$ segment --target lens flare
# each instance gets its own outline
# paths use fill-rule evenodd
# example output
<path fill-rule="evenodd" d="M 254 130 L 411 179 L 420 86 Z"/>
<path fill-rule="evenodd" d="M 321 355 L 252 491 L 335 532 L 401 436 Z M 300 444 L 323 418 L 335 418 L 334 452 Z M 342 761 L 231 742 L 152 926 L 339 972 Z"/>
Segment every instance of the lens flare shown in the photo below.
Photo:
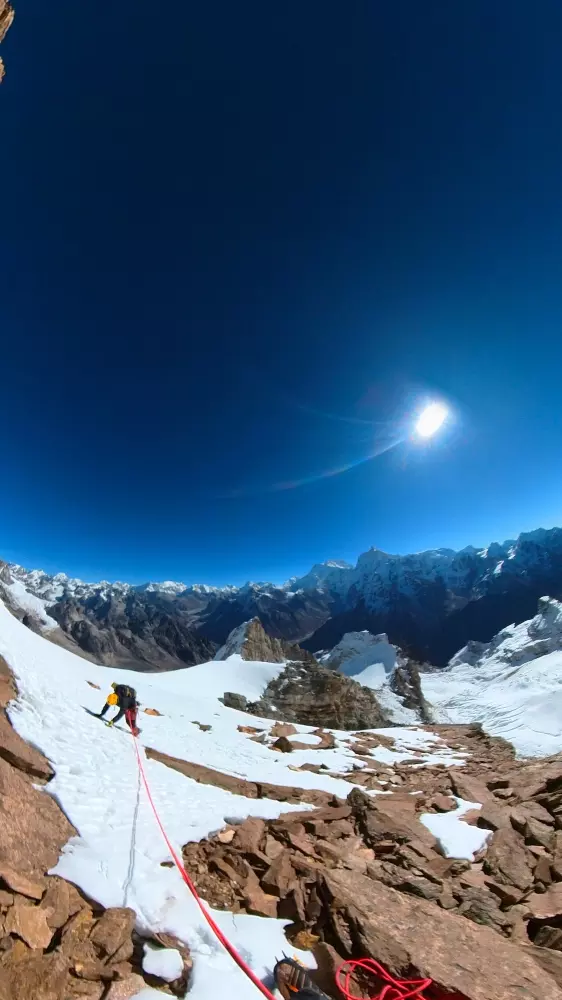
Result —
<path fill-rule="evenodd" d="M 441 403 L 434 402 L 426 406 L 420 415 L 415 426 L 415 431 L 418 436 L 425 439 L 432 437 L 440 428 L 446 419 L 448 414 L 447 408 Z"/>

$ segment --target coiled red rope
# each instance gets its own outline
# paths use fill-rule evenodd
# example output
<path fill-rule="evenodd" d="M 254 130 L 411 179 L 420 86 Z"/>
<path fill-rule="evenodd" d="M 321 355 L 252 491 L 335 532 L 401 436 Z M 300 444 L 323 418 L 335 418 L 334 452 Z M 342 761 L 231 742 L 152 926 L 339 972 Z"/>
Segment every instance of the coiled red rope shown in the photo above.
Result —
<path fill-rule="evenodd" d="M 255 974 L 228 940 L 205 907 L 190 876 L 170 841 L 155 805 L 148 782 L 139 749 L 136 734 L 132 732 L 138 766 L 144 787 L 155 818 L 176 867 L 210 928 L 236 964 L 267 1000 L 277 1000 L 274 996 Z M 413 981 L 394 979 L 377 961 L 367 958 L 359 960 L 350 960 L 339 967 L 336 973 L 336 983 L 346 1000 L 364 1000 L 351 993 L 350 984 L 354 972 L 359 969 L 374 975 L 383 980 L 386 986 L 370 1000 L 404 1000 L 415 997 L 419 1000 L 427 1000 L 421 992 L 431 984 L 431 979 Z"/>
<path fill-rule="evenodd" d="M 431 979 L 409 980 L 393 978 L 384 967 L 374 960 L 369 958 L 345 961 L 336 971 L 336 983 L 346 1000 L 363 1000 L 362 996 L 358 996 L 351 991 L 351 979 L 358 973 L 367 973 L 386 983 L 382 988 L 371 1000 L 404 1000 L 415 997 L 419 1000 L 427 1000 L 423 995 L 423 991 L 433 984 Z"/>

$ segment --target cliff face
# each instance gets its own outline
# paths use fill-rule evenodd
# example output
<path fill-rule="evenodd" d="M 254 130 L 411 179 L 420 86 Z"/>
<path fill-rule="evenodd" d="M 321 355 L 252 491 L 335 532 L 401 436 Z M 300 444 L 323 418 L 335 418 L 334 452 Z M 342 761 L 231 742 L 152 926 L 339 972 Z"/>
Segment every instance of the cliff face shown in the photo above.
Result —
<path fill-rule="evenodd" d="M 2 42 L 8 30 L 12 23 L 14 16 L 14 10 L 8 0 L 0 0 L 0 43 Z M 4 65 L 2 58 L 0 56 L 0 83 L 2 80 L 5 72 Z"/>

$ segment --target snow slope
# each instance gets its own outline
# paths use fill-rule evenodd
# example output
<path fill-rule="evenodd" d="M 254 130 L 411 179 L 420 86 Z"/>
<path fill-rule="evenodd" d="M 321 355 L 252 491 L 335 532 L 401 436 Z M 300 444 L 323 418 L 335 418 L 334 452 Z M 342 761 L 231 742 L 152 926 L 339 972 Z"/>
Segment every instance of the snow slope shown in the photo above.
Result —
<path fill-rule="evenodd" d="M 56 775 L 42 791 L 55 797 L 78 832 L 65 847 L 55 871 L 107 907 L 127 905 L 135 908 L 139 931 L 172 933 L 188 943 L 195 963 L 191 1000 L 210 1000 L 224 994 L 243 1000 L 255 1000 L 255 990 L 212 936 L 176 870 L 161 865 L 171 859 L 140 785 L 132 738 L 123 728 L 107 729 L 101 720 L 87 713 L 100 711 L 113 680 L 134 685 L 143 707 L 157 708 L 161 716 L 140 715 L 141 743 L 185 760 L 199 762 L 234 776 L 306 788 L 320 788 L 346 797 L 351 786 L 341 778 L 291 769 L 311 759 L 341 773 L 358 763 L 348 744 L 349 734 L 336 732 L 337 746 L 332 750 L 295 750 L 288 758 L 238 731 L 239 724 L 260 726 L 260 721 L 224 707 L 218 699 L 229 688 L 256 700 L 284 665 L 241 661 L 239 657 L 163 674 L 143 674 L 95 666 L 26 629 L 0 602 L 0 650 L 16 676 L 19 696 L 9 707 L 10 720 L 22 737 L 37 747 L 50 759 Z M 297 807 L 266 799 L 251 799 L 194 781 L 152 759 L 143 760 L 157 809 L 176 849 L 191 840 L 198 840 L 221 828 L 225 822 L 253 815 L 270 818 Z M 212 911 L 216 921 L 260 977 L 266 976 L 287 945 L 283 930 L 285 921 Z M 390 763 L 423 754 L 429 763 L 462 763 L 462 759 L 431 734 L 417 730 L 382 730 L 396 738 L 396 751 L 379 746 L 373 756 Z M 143 999 L 162 995 L 147 988 L 139 994 Z M 197 723 L 211 725 L 210 731 L 202 731 Z M 311 728 L 297 727 L 307 735 Z"/>
<path fill-rule="evenodd" d="M 503 629 L 489 644 L 471 643 L 454 656 L 446 670 L 421 675 L 423 693 L 431 704 L 436 721 L 461 723 L 480 722 L 488 733 L 509 739 L 521 756 L 543 756 L 559 752 L 562 748 L 562 604 L 544 597 L 539 603 L 539 613 L 530 621 Z"/>

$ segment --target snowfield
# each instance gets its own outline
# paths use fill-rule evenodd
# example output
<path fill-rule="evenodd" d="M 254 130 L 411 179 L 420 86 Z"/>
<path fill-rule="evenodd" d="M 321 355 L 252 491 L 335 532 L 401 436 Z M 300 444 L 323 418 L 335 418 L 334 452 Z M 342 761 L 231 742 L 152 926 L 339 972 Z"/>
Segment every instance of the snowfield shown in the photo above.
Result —
<path fill-rule="evenodd" d="M 216 941 L 176 869 L 161 866 L 171 859 L 139 780 L 133 741 L 125 728 L 110 729 L 87 712 L 100 712 L 113 681 L 134 685 L 141 701 L 139 747 L 155 802 L 172 843 L 180 855 L 183 844 L 206 837 L 229 821 L 254 816 L 269 818 L 303 806 L 241 796 L 190 779 L 143 754 L 143 745 L 244 778 L 306 788 L 319 788 L 346 797 L 352 786 L 341 778 L 291 769 L 311 760 L 342 774 L 357 764 L 348 733 L 335 733 L 337 744 L 334 750 L 295 750 L 289 757 L 253 741 L 236 727 L 240 724 L 270 729 L 271 723 L 224 707 L 218 699 L 228 689 L 256 700 L 284 665 L 246 662 L 237 657 L 168 673 L 144 674 L 94 665 L 27 629 L 0 603 L 0 652 L 14 672 L 20 696 L 9 707 L 10 718 L 19 735 L 42 751 L 52 764 L 56 775 L 42 791 L 55 796 L 79 834 L 68 842 L 54 871 L 75 884 L 106 907 L 127 905 L 136 911 L 139 932 L 170 932 L 189 945 L 195 965 L 190 993 L 193 1000 L 209 1000 L 226 994 L 241 1000 L 255 1000 L 255 989 Z M 287 945 L 283 930 L 285 921 L 213 911 L 213 918 L 261 979 L 268 975 Z M 378 746 L 372 756 L 389 763 L 421 755 L 430 763 L 462 764 L 462 754 L 452 752 L 433 734 L 413 728 L 380 730 L 396 739 L 395 750 Z M 448 845 L 466 857 L 466 827 L 449 817 Z M 178 963 L 174 954 L 156 956 L 148 951 L 145 957 L 146 965 L 161 961 L 170 975 Z M 162 996 L 148 987 L 137 995 L 145 1000 Z M 296 727 L 308 743 L 311 727 Z M 156 708 L 162 716 L 145 715 L 141 708 Z M 305 964 L 313 961 L 309 952 L 301 955 Z M 196 723 L 212 726 L 203 732 Z"/>
<path fill-rule="evenodd" d="M 446 670 L 421 675 L 424 696 L 431 704 L 435 721 L 461 723 L 480 722 L 488 733 L 505 738 L 512 742 L 520 756 L 547 756 L 562 750 L 562 603 L 543 597 L 536 617 L 522 624 L 504 629 L 488 644 L 470 643 L 455 656 Z"/>

